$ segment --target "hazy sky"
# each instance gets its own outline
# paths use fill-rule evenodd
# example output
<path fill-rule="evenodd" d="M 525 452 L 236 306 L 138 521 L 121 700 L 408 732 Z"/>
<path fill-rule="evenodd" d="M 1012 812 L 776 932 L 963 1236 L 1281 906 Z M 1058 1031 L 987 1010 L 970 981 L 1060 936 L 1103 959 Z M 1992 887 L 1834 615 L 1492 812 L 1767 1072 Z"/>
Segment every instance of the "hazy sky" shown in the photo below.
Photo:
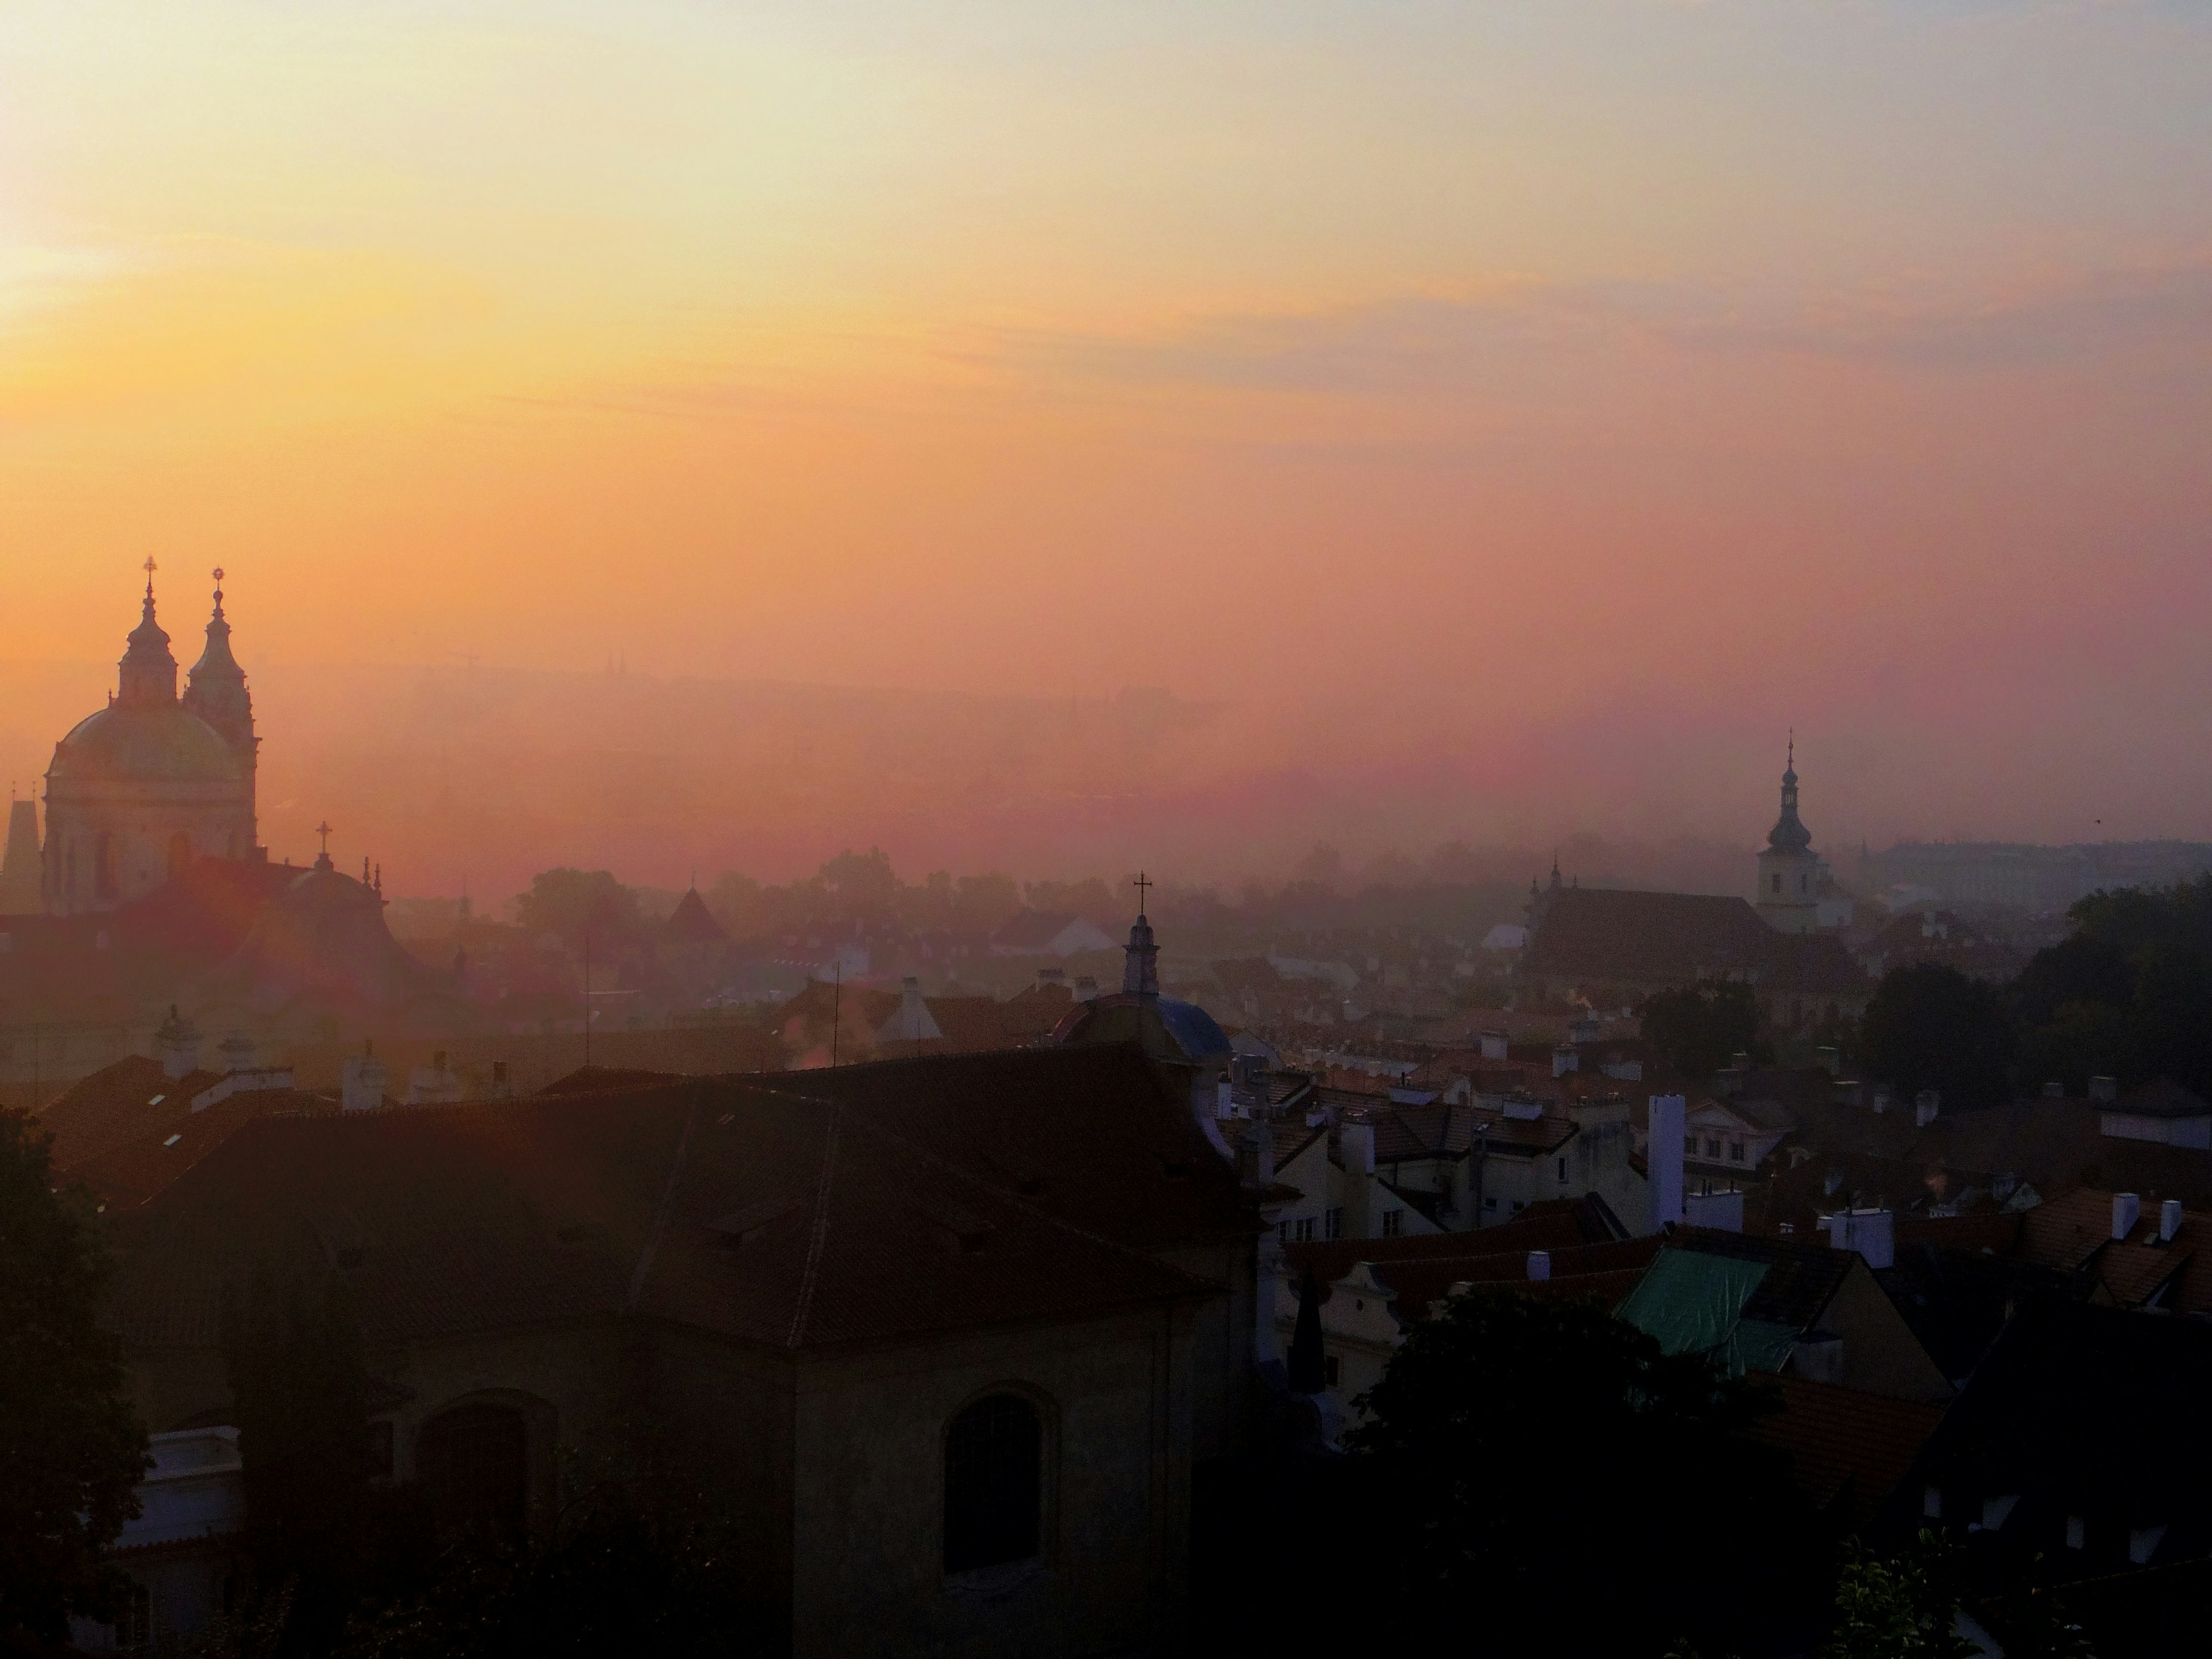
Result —
<path fill-rule="evenodd" d="M 1783 730 L 1796 726 L 1839 834 L 2212 835 L 2212 5 L 1540 0 L 1540 3 L 1002 3 L 12 4 L 0 16 L 0 656 L 112 660 L 142 558 L 159 558 L 181 647 L 222 562 L 249 659 L 599 665 L 612 651 L 651 671 L 1063 695 L 1147 683 L 1255 710 L 1255 757 L 1376 774 L 1418 792 L 1426 757 L 1524 826 L 1741 828 L 1717 778 L 1769 810 Z"/>

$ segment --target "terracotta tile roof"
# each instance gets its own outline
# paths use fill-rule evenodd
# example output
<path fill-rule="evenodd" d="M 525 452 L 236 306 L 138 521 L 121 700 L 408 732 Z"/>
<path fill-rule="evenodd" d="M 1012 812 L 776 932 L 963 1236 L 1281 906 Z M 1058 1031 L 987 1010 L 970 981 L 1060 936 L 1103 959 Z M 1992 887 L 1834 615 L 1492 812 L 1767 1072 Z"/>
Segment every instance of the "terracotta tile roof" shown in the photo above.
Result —
<path fill-rule="evenodd" d="M 898 1340 L 1018 1321 L 1074 1318 L 1218 1292 L 1191 1276 L 1053 1218 L 1041 1206 L 974 1177 L 858 1109 L 823 1104 L 725 1079 L 628 1092 L 251 1121 L 117 1230 L 125 1253 L 112 1304 L 114 1323 L 134 1348 L 215 1346 L 224 1284 L 243 1279 L 262 1252 L 328 1263 L 355 1288 L 371 1346 L 539 1323 L 638 1314 L 785 1351 Z"/>
<path fill-rule="evenodd" d="M 159 1131 L 164 1134 L 190 1116 L 191 1098 L 218 1081 L 222 1073 L 198 1069 L 181 1079 L 167 1078 L 159 1060 L 131 1054 L 78 1080 L 37 1114 L 40 1122 L 52 1136 L 52 1165 L 64 1174 Z"/>
<path fill-rule="evenodd" d="M 1550 895 L 1548 909 L 1524 951 L 1519 971 L 1525 977 L 1619 981 L 1643 984 L 1682 984 L 1735 971 L 1755 960 L 1774 933 L 1742 898 L 1619 890 L 1564 888 Z"/>
<path fill-rule="evenodd" d="M 1612 1304 L 1625 1295 L 1662 1245 L 1661 1238 L 1652 1237 L 1570 1246 L 1550 1250 L 1550 1278 L 1534 1281 L 1527 1274 L 1527 1250 L 1412 1259 L 1375 1265 L 1375 1273 L 1397 1294 L 1401 1318 L 1420 1319 L 1461 1284 L 1484 1290 L 1532 1290 L 1540 1294 L 1582 1294 Z"/>
<path fill-rule="evenodd" d="M 1758 1420 L 1746 1431 L 1750 1438 L 1789 1452 L 1798 1487 L 1818 1510 L 1830 1513 L 1843 1528 L 1856 1528 L 1894 1491 L 1943 1416 L 1943 1405 L 1895 1398 L 1782 1373 L 1771 1380 L 1780 1394 L 1781 1409 Z"/>
<path fill-rule="evenodd" d="M 165 1125 L 138 1139 L 82 1163 L 70 1172 L 110 1207 L 119 1209 L 143 1204 L 161 1193 L 255 1118 L 272 1115 L 331 1114 L 339 1110 L 337 1100 L 289 1088 L 238 1092 L 198 1112 L 188 1112 L 172 1127 Z"/>
<path fill-rule="evenodd" d="M 1145 1249 L 1250 1236 L 1261 1224 L 1230 1164 L 1214 1150 L 1193 1117 L 1187 1100 L 1133 1046 L 1104 1044 L 923 1057 L 775 1075 L 760 1080 L 776 1091 L 851 1105 L 939 1157 L 1027 1199 L 1078 1226 Z"/>
<path fill-rule="evenodd" d="M 1583 1200 L 1546 1200 L 1530 1205 L 1510 1221 L 1473 1231 L 1400 1237 L 1396 1238 L 1312 1242 L 1285 1246 L 1284 1255 L 1294 1279 L 1310 1267 L 1323 1284 L 1334 1283 L 1362 1261 L 1393 1265 L 1425 1261 L 1508 1255 L 1524 1262 L 1527 1251 L 1537 1249 L 1560 1251 L 1613 1241 L 1603 1219 Z"/>

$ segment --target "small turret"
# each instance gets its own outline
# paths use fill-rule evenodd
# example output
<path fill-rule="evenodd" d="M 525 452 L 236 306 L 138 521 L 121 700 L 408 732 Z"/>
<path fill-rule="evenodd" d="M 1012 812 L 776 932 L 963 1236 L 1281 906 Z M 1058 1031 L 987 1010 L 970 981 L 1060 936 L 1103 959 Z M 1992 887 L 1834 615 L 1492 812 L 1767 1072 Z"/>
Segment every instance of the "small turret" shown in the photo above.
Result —
<path fill-rule="evenodd" d="M 216 729 L 249 769 L 253 765 L 258 742 L 253 727 L 252 702 L 244 672 L 234 657 L 230 645 L 231 629 L 223 608 L 222 569 L 216 568 L 212 615 L 206 627 L 206 643 L 202 654 L 189 673 L 187 688 L 182 699 L 185 707 Z"/>
<path fill-rule="evenodd" d="M 1135 884 L 1139 890 L 1139 914 L 1132 927 L 1125 952 L 1125 969 L 1122 992 L 1125 995 L 1155 998 L 1160 994 L 1158 970 L 1158 946 L 1144 908 L 1144 891 L 1152 885 L 1141 872 Z"/>
<path fill-rule="evenodd" d="M 157 623 L 152 576 L 156 565 L 150 557 L 144 567 L 149 574 L 143 602 L 141 624 L 128 635 L 126 651 L 119 663 L 118 702 L 136 708 L 175 703 L 177 665 L 170 648 L 170 638 Z"/>

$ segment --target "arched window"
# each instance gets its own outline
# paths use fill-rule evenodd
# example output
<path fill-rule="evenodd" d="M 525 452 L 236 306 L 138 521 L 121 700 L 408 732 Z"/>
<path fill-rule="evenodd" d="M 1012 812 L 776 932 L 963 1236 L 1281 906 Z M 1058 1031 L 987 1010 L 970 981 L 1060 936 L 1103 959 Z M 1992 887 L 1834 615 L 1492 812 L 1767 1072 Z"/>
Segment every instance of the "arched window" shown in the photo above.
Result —
<path fill-rule="evenodd" d="M 190 838 L 185 833 L 179 831 L 170 837 L 167 852 L 167 870 L 170 878 L 182 875 L 192 860 L 192 850 Z"/>
<path fill-rule="evenodd" d="M 996 1395 L 976 1401 L 956 1416 L 946 1436 L 945 1480 L 945 1571 L 954 1573 L 1033 1559 L 1039 1553 L 1042 1492 L 1042 1431 L 1038 1412 L 1029 1401 L 1012 1395 Z"/>
<path fill-rule="evenodd" d="M 475 1402 L 444 1412 L 423 1426 L 417 1444 L 417 1471 L 440 1534 L 448 1537 L 470 1535 L 504 1541 L 518 1540 L 524 1534 L 526 1517 L 528 1469 L 528 1429 L 523 1413 L 510 1406 Z"/>

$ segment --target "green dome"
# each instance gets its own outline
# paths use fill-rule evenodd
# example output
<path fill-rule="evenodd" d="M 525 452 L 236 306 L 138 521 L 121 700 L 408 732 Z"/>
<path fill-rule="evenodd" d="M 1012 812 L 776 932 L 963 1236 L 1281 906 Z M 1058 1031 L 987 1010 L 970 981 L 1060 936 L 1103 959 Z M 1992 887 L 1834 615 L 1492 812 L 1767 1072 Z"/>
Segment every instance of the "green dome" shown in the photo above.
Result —
<path fill-rule="evenodd" d="M 136 706 L 118 702 L 83 720 L 58 744 L 47 776 L 57 781 L 129 780 L 150 781 L 234 782 L 240 777 L 235 755 L 222 736 L 203 719 L 175 705 Z"/>

